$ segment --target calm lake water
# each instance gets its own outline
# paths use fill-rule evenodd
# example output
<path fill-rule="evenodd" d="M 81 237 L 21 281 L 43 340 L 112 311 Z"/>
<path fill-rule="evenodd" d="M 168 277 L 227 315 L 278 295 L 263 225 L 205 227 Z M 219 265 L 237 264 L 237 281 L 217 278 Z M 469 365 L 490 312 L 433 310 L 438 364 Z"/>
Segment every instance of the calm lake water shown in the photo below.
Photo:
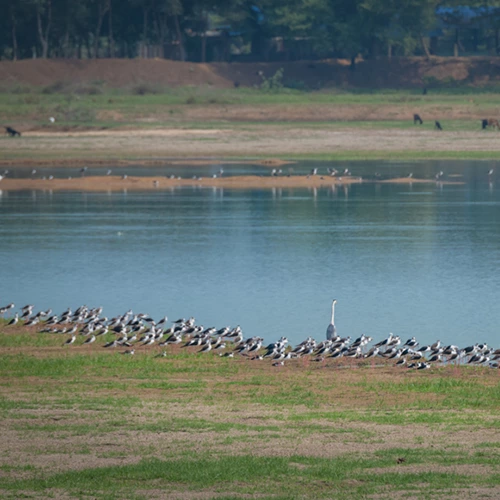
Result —
<path fill-rule="evenodd" d="M 442 162 L 374 164 L 367 163 L 344 163 L 356 176 L 379 171 L 384 176 L 409 174 L 432 177 L 436 171 L 445 170 L 446 175 L 462 175 L 465 185 L 394 185 L 369 183 L 336 189 L 230 190 L 190 188 L 138 193 L 3 192 L 0 197 L 0 306 L 12 301 L 21 306 L 32 302 L 38 309 L 51 307 L 57 312 L 82 305 L 103 306 L 108 317 L 131 309 L 161 318 L 166 313 L 172 320 L 193 315 L 205 326 L 241 325 L 246 336 L 259 335 L 270 341 L 286 335 L 293 344 L 310 335 L 321 341 L 329 324 L 331 300 L 337 298 L 336 323 L 339 335 L 356 337 L 365 332 L 378 341 L 392 332 L 406 338 L 415 335 L 423 344 L 437 339 L 462 346 L 479 341 L 499 347 L 500 307 L 500 182 L 489 182 L 487 171 L 496 164 L 483 162 Z M 251 166 L 224 166 L 226 172 L 249 173 Z M 307 171 L 314 164 L 293 165 L 294 172 Z M 13 176 L 22 176 L 26 170 L 11 169 Z M 205 168 L 205 175 L 220 167 L 216 164 Z M 204 167 L 192 167 L 196 174 Z"/>

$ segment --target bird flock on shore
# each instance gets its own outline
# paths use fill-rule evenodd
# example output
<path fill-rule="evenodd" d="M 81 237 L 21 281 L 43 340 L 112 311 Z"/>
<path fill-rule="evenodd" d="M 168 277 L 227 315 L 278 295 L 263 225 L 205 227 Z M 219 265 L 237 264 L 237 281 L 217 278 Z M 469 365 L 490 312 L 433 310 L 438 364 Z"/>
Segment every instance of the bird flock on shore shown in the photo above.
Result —
<path fill-rule="evenodd" d="M 184 349 L 202 354 L 215 353 L 222 357 L 239 357 L 259 361 L 269 360 L 273 366 L 284 366 L 287 360 L 300 359 L 324 364 L 328 359 L 371 360 L 373 365 L 376 359 L 395 366 L 424 371 L 434 365 L 463 364 L 500 368 L 500 348 L 495 349 L 484 343 L 478 343 L 462 348 L 455 345 L 443 345 L 439 340 L 429 345 L 420 346 L 415 336 L 403 343 L 400 337 L 391 333 L 385 338 L 375 343 L 371 337 L 364 334 L 353 340 L 349 337 L 339 337 L 335 324 L 335 305 L 337 301 L 333 299 L 331 320 L 326 333 L 326 340 L 318 342 L 310 336 L 295 346 L 290 346 L 287 338 L 282 337 L 277 341 L 267 344 L 261 336 L 245 337 L 240 326 L 216 328 L 197 325 L 194 317 L 169 322 L 167 316 L 157 321 L 148 315 L 130 310 L 123 314 L 109 319 L 102 315 L 103 307 L 93 308 L 82 305 L 73 311 L 69 308 L 60 314 L 53 314 L 52 310 L 34 312 L 34 305 L 26 305 L 7 319 L 7 327 L 18 325 L 36 329 L 41 334 L 51 334 L 64 336 L 63 347 L 92 344 L 103 338 L 100 344 L 107 349 L 115 349 L 126 355 L 134 355 L 137 350 L 145 350 L 149 345 L 160 348 L 157 357 L 166 357 L 168 345 L 177 345 Z M 6 318 L 16 306 L 12 303 L 0 308 L 0 318 Z"/>
<path fill-rule="evenodd" d="M 353 176 L 352 172 L 347 168 L 340 170 L 328 166 L 325 174 L 320 173 L 318 168 L 314 166 L 306 176 L 308 180 L 319 176 L 320 180 L 324 180 L 328 177 L 333 178 L 340 182 L 350 179 L 361 181 L 364 179 L 360 176 Z M 270 177 L 292 177 L 292 168 L 285 174 L 282 169 L 273 168 L 270 172 Z M 441 184 L 446 180 L 446 174 L 442 171 L 438 171 L 434 176 L 436 183 Z M 487 175 L 488 182 L 492 187 L 495 176 L 495 169 L 489 168 Z M 181 176 L 171 174 L 165 177 L 170 180 L 184 180 Z M 374 181 L 380 181 L 385 178 L 378 172 L 374 172 L 373 177 Z M 222 178 L 224 173 L 223 167 L 218 172 L 212 175 L 212 178 Z M 79 171 L 81 177 L 85 177 L 88 172 L 88 167 L 82 167 Z M 0 176 L 0 181 L 9 176 L 10 174 L 9 170 L 5 170 Z M 56 178 L 52 175 L 39 177 L 40 180 L 53 180 Z M 32 169 L 30 178 L 35 180 L 37 173 L 37 169 Z M 191 180 L 199 181 L 203 180 L 202 176 L 194 175 Z M 158 179 L 153 179 L 153 186 L 157 188 L 160 184 Z M 407 176 L 408 179 L 414 179 L 413 172 L 410 172 Z M 129 177 L 126 174 L 122 174 L 120 179 L 125 180 Z M 108 169 L 105 175 L 110 177 L 112 170 Z M 70 180 L 74 177 L 70 176 L 66 178 Z"/>

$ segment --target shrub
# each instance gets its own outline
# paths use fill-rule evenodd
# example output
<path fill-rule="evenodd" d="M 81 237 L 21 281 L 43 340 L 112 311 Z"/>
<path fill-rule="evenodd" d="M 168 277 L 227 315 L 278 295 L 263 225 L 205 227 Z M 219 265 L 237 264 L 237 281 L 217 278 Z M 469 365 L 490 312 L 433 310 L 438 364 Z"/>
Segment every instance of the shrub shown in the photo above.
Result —
<path fill-rule="evenodd" d="M 62 81 L 57 81 L 42 88 L 41 93 L 44 94 L 56 94 L 65 92 L 68 88 L 68 84 L 66 82 Z"/>
<path fill-rule="evenodd" d="M 274 75 L 268 78 L 262 75 L 262 82 L 260 88 L 265 91 L 270 91 L 277 92 L 284 88 L 283 82 L 283 78 L 284 68 L 279 68 Z"/>
<path fill-rule="evenodd" d="M 13 94 L 29 94 L 32 92 L 32 88 L 28 86 L 19 84 L 17 84 L 13 86 L 10 86 L 0 89 L 1 93 L 2 92 Z"/>
<path fill-rule="evenodd" d="M 304 81 L 300 80 L 299 80 L 289 79 L 291 80 L 287 80 L 284 84 L 284 87 L 295 90 L 298 90 L 303 91 L 307 90 L 307 87 Z"/>
<path fill-rule="evenodd" d="M 102 88 L 96 85 L 90 84 L 85 84 L 78 86 L 74 89 L 74 93 L 76 94 L 83 95 L 99 95 L 103 93 L 103 92 Z"/>
<path fill-rule="evenodd" d="M 135 85 L 131 88 L 131 93 L 135 95 L 139 95 L 156 94 L 160 93 L 160 89 L 156 86 L 146 82 L 142 82 Z"/>

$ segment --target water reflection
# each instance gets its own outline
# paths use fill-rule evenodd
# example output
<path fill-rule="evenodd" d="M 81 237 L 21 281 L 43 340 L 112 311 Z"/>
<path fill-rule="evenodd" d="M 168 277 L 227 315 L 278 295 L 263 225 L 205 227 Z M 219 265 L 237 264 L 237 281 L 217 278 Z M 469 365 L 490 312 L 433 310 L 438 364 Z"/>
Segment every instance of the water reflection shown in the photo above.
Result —
<path fill-rule="evenodd" d="M 425 344 L 440 338 L 442 342 L 463 345 L 478 341 L 497 344 L 496 331 L 500 317 L 494 301 L 500 285 L 500 275 L 494 271 L 500 260 L 500 191 L 490 182 L 462 185 L 418 185 L 364 184 L 316 189 L 237 190 L 213 188 L 178 188 L 166 191 L 104 193 L 12 192 L 0 196 L 0 257 L 2 264 L 0 295 L 1 302 L 34 303 L 39 307 L 60 310 L 82 304 L 103 305 L 108 316 L 123 312 L 129 308 L 156 316 L 196 316 L 204 326 L 241 325 L 246 335 L 260 335 L 270 340 L 285 335 L 294 343 L 310 335 L 324 339 L 332 297 L 338 298 L 337 327 L 340 335 L 384 337 L 390 332 L 407 337 L 414 335 Z"/>

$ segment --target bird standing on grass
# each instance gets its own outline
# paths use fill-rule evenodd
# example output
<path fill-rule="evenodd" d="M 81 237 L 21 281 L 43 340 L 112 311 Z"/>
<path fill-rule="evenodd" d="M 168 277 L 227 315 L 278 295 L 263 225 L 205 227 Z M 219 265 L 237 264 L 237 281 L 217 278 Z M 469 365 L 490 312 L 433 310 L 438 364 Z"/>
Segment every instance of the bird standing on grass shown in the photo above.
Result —
<path fill-rule="evenodd" d="M 76 338 L 76 337 L 74 334 L 72 337 L 65 341 L 64 345 L 70 345 L 74 343 Z"/>
<path fill-rule="evenodd" d="M 19 320 L 19 315 L 20 314 L 16 313 L 14 318 L 8 323 L 8 326 L 13 326 L 17 324 Z"/>
<path fill-rule="evenodd" d="M 326 334 L 327 340 L 331 340 L 332 338 L 336 336 L 336 329 L 334 321 L 335 309 L 336 300 L 335 298 L 332 302 L 332 306 L 331 321 L 327 328 L 327 330 Z"/>

